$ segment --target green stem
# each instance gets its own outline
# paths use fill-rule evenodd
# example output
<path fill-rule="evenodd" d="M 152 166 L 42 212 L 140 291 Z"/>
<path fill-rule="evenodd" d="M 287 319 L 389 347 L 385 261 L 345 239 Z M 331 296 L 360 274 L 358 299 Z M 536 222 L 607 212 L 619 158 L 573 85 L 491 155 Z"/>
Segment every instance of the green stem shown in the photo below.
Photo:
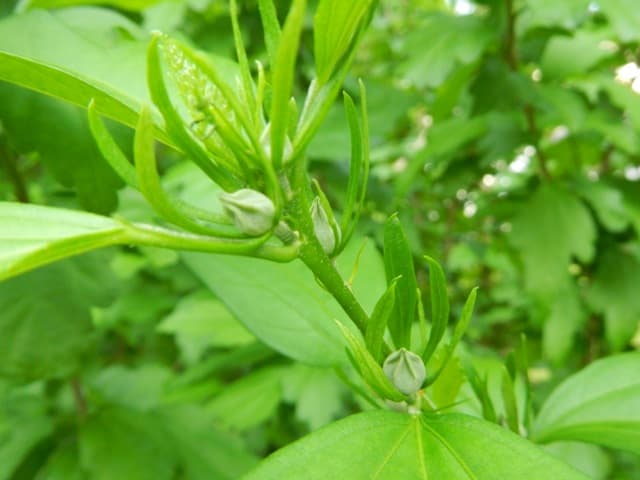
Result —
<path fill-rule="evenodd" d="M 278 262 L 289 262 L 298 257 L 299 246 L 297 242 L 284 246 L 271 245 L 265 244 L 265 237 L 248 240 L 217 238 L 170 230 L 150 225 L 140 224 L 132 224 L 123 222 L 126 232 L 127 243 L 174 249 L 215 253 L 241 255 L 261 258 Z"/>
<path fill-rule="evenodd" d="M 336 300 L 364 336 L 369 317 L 352 292 L 348 285 L 337 270 L 333 262 L 322 248 L 315 235 L 313 224 L 310 214 L 309 188 L 309 180 L 306 172 L 305 163 L 302 159 L 294 159 L 294 166 L 291 183 L 295 194 L 290 204 L 292 216 L 295 220 L 301 235 L 301 243 L 299 253 L 299 257 Z"/>

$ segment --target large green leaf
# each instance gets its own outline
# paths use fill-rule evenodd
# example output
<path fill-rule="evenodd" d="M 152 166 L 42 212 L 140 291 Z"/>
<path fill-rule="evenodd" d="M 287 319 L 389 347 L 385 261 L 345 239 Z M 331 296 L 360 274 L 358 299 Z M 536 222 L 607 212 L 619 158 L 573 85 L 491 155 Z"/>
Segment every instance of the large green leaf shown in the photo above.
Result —
<path fill-rule="evenodd" d="M 155 480 L 180 478 L 184 480 L 235 480 L 257 463 L 256 458 L 247 452 L 237 438 L 213 428 L 210 416 L 199 407 L 185 405 L 144 412 L 119 407 L 107 406 L 92 414 L 80 425 L 77 444 L 72 439 L 60 443 L 36 478 L 42 480 L 116 479 L 139 480 L 151 479 Z"/>
<path fill-rule="evenodd" d="M 105 255 L 95 254 L 68 260 L 5 282 L 0 283 L 0 334 L 0 374 L 24 380 L 31 380 L 66 375 L 81 365 L 83 355 L 92 348 L 94 332 L 92 327 L 90 311 L 92 307 L 105 306 L 114 298 L 115 283 L 110 272 L 105 266 Z"/>
<path fill-rule="evenodd" d="M 314 280 L 313 276 L 301 262 L 278 264 L 252 259 L 215 255 L 206 255 L 187 253 L 182 256 L 188 265 L 246 327 L 261 340 L 276 350 L 303 362 L 319 365 L 329 365 L 345 362 L 344 341 L 333 320 L 338 319 L 344 324 L 351 323 L 332 297 Z M 374 247 L 368 244 L 360 260 L 359 269 L 364 274 L 356 275 L 353 287 L 354 292 L 368 310 L 372 309 L 384 289 L 384 273 L 381 260 Z M 337 260 L 338 266 L 348 279 L 360 243 L 355 239 Z"/>
<path fill-rule="evenodd" d="M 640 298 L 637 287 L 640 283 L 640 263 L 636 257 L 618 247 L 610 247 L 604 253 L 598 262 L 591 285 L 588 291 L 587 303 L 596 311 L 605 315 L 605 336 L 610 345 L 617 350 L 622 349 L 634 335 L 638 325 L 638 318 L 640 314 Z"/>
<path fill-rule="evenodd" d="M 136 11 L 143 10 L 161 1 L 159 0 L 76 0 L 26 0 L 24 3 L 25 8 L 57 8 L 81 5 L 91 5 L 100 4 L 126 10 Z"/>
<path fill-rule="evenodd" d="M 0 22 L 0 79 L 85 107 L 94 99 L 99 113 L 130 126 L 135 126 L 141 104 L 149 101 L 145 81 L 145 54 L 146 34 L 128 19 L 111 11 L 92 7 L 80 7 L 52 13 L 41 10 L 35 10 L 22 14 L 8 17 Z M 167 142 L 166 136 L 159 132 L 160 137 Z"/>
<path fill-rule="evenodd" d="M 511 240 L 520 252 L 524 264 L 525 282 L 532 293 L 553 298 L 558 288 L 563 286 L 567 281 L 569 264 L 573 256 L 584 262 L 590 261 L 594 254 L 594 243 L 596 232 L 594 221 L 589 211 L 579 198 L 559 185 L 547 183 L 541 186 L 522 207 L 513 221 Z"/>
<path fill-rule="evenodd" d="M 290 478 L 318 479 L 335 478 L 354 480 L 375 479 L 446 479 L 502 480 L 506 479 L 531 480 L 545 480 L 550 479 L 575 480 L 588 478 L 525 440 L 493 424 L 469 416 L 456 414 L 422 417 L 385 411 L 375 411 L 356 415 L 335 423 L 285 448 L 268 458 L 243 479 L 248 480 L 260 480 Z"/>
<path fill-rule="evenodd" d="M 87 213 L 41 206 L 0 202 L 0 280 L 10 277 L 45 264 L 76 254 L 117 243 L 124 238 L 124 228 L 121 224 L 109 218 Z"/>
<path fill-rule="evenodd" d="M 107 214 L 115 209 L 117 202 L 116 190 L 122 183 L 102 157 L 96 146 L 87 126 L 86 114 L 78 107 L 16 86 L 0 82 L 0 119 L 13 149 L 24 155 L 37 153 L 39 159 L 48 171 L 52 173 L 56 180 L 66 187 L 74 188 L 81 206 L 86 209 L 96 213 Z M 129 137 L 126 127 L 121 127 L 123 136 Z"/>
<path fill-rule="evenodd" d="M 419 28 L 414 29 L 408 34 L 403 50 L 407 58 L 400 66 L 405 78 L 421 88 L 426 87 L 435 87 L 441 85 L 457 65 L 473 63 L 479 58 L 492 39 L 493 33 L 481 17 L 473 15 L 463 16 L 439 14 L 430 15 L 422 21 Z"/>
<path fill-rule="evenodd" d="M 595 443 L 615 448 L 625 449 L 640 454 L 640 352 L 633 352 L 606 358 L 595 362 L 580 372 L 570 377 L 558 387 L 554 391 L 545 403 L 535 423 L 533 436 L 537 441 L 546 442 L 572 440 Z"/>

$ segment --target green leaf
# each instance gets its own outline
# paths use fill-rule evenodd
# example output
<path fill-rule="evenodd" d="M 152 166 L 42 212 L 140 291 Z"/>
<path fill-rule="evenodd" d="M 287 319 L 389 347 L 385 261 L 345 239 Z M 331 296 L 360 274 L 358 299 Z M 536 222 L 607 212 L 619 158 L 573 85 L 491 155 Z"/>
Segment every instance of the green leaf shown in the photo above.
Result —
<path fill-rule="evenodd" d="M 348 396 L 348 391 L 333 369 L 318 367 L 313 367 L 297 363 L 290 367 L 282 376 L 283 396 L 284 400 L 295 405 L 295 414 L 296 418 L 306 423 L 312 431 L 330 423 L 344 413 L 347 407 L 344 397 Z"/>
<path fill-rule="evenodd" d="M 256 457 L 248 452 L 238 439 L 213 427 L 213 420 L 210 415 L 200 407 L 192 405 L 187 405 L 174 408 L 166 409 L 158 413 L 158 424 L 162 425 L 162 431 L 180 458 L 181 468 L 185 473 L 185 480 L 236 480 L 257 463 Z"/>
<path fill-rule="evenodd" d="M 445 274 L 438 262 L 430 257 L 424 256 L 429 265 L 429 278 L 431 306 L 431 328 L 427 345 L 422 355 L 426 364 L 435 351 L 446 331 L 448 324 L 450 307 L 449 302 Z M 469 319 L 470 315 L 465 318 Z"/>
<path fill-rule="evenodd" d="M 640 453 L 640 367 L 640 352 L 633 352 L 613 356 L 597 361 L 567 379 L 555 389 L 544 404 L 534 424 L 533 437 L 536 441 L 545 442 L 572 440 L 593 443 Z"/>
<path fill-rule="evenodd" d="M 283 28 L 282 37 L 279 43 L 275 61 L 273 66 L 272 93 L 270 119 L 271 160 L 276 170 L 282 165 L 289 123 L 289 103 L 291 97 L 298 50 L 306 6 L 306 0 L 294 0 L 291 7 Z"/>
<path fill-rule="evenodd" d="M 577 197 L 559 185 L 547 183 L 540 186 L 522 207 L 514 219 L 512 224 L 511 241 L 520 253 L 524 264 L 526 285 L 532 293 L 553 298 L 559 288 L 567 282 L 569 264 L 573 256 L 586 263 L 593 258 L 596 233 L 594 222 L 589 211 Z"/>
<path fill-rule="evenodd" d="M 435 381 L 446 367 L 457 346 L 468 327 L 471 321 L 476 300 L 478 287 L 475 287 L 469 295 L 463 307 L 460 317 L 455 326 L 450 340 L 446 346 L 444 352 L 444 356 L 437 371 L 433 374 L 427 377 L 427 385 L 428 385 Z"/>
<path fill-rule="evenodd" d="M 148 363 L 135 368 L 129 368 L 116 364 L 103 369 L 93 375 L 85 382 L 92 395 L 99 396 L 101 401 L 140 411 L 148 411 L 159 406 L 162 400 L 163 395 L 172 373 L 168 368 L 155 364 Z"/>
<path fill-rule="evenodd" d="M 351 142 L 351 156 L 345 205 L 341 223 L 341 230 L 343 234 L 343 245 L 348 242 L 357 224 L 366 194 L 369 171 L 369 134 L 366 95 L 364 84 L 360 82 L 362 109 L 362 127 L 358 119 L 358 114 L 351 98 L 344 91 L 344 107 L 348 122 Z"/>
<path fill-rule="evenodd" d="M 609 22 L 618 35 L 618 37 L 622 42 L 626 43 L 634 41 L 638 41 L 639 37 L 637 26 L 640 21 L 640 13 L 637 8 L 637 4 L 632 0 L 609 0 L 599 5 L 603 12 L 608 18 Z"/>
<path fill-rule="evenodd" d="M 266 367 L 247 375 L 225 387 L 222 392 L 206 405 L 207 411 L 213 415 L 219 423 L 233 430 L 245 430 L 263 423 L 273 415 L 281 400 L 282 396 L 281 378 L 284 370 L 279 367 Z"/>
<path fill-rule="evenodd" d="M 171 313 L 158 325 L 158 332 L 174 334 L 184 357 L 191 363 L 196 362 L 208 348 L 215 347 L 223 348 L 236 347 L 252 343 L 255 339 L 237 319 L 226 309 L 220 300 L 216 299 L 209 291 L 202 289 L 182 298 Z"/>
<path fill-rule="evenodd" d="M 263 28 L 264 30 L 264 37 L 270 61 L 273 65 L 275 62 L 279 44 L 280 44 L 281 30 L 277 15 L 277 12 L 273 0 L 258 0 L 259 9 Z"/>
<path fill-rule="evenodd" d="M 95 100 L 92 99 L 87 110 L 89 125 L 91 132 L 102 155 L 116 173 L 122 179 L 129 185 L 135 188 L 138 188 L 135 168 L 128 160 L 108 130 L 96 111 Z"/>
<path fill-rule="evenodd" d="M 415 315 L 417 302 L 417 286 L 412 255 L 399 219 L 394 215 L 387 220 L 384 231 L 384 255 L 385 271 L 388 285 L 394 279 L 399 276 L 396 291 L 396 301 L 394 305 L 394 312 L 388 324 L 389 329 L 396 348 L 405 347 L 409 349 L 411 330 Z"/>
<path fill-rule="evenodd" d="M 8 390 L 0 393 L 0 480 L 11 480 L 17 478 L 16 471 L 22 462 L 29 459 L 29 452 L 36 448 L 38 444 L 52 434 L 54 427 L 52 419 L 47 415 L 47 406 L 40 398 L 19 389 Z"/>
<path fill-rule="evenodd" d="M 97 2 L 94 0 L 25 0 L 22 5 L 22 8 L 40 8 L 44 9 L 68 7 L 83 5 L 94 5 L 99 2 L 102 5 L 109 6 L 125 10 L 134 11 L 140 11 L 160 2 L 162 0 L 101 0 Z"/>
<path fill-rule="evenodd" d="M 456 414 L 420 417 L 386 411 L 374 411 L 355 415 L 324 428 L 290 445 L 270 456 L 244 478 L 248 480 L 263 480 L 287 478 L 324 479 L 328 478 L 361 479 L 403 478 L 408 479 L 453 479 L 472 478 L 478 480 L 503 480 L 507 478 L 526 480 L 544 480 L 551 479 L 575 480 L 588 478 L 559 460 L 547 454 L 531 443 L 497 426 L 472 417 Z"/>
<path fill-rule="evenodd" d="M 116 478 L 126 478 L 132 480 L 172 480 L 178 461 L 175 450 L 158 426 L 155 417 L 151 414 L 114 407 L 110 407 L 101 410 L 82 425 L 79 435 L 79 446 L 81 463 L 85 470 L 90 473 L 92 480 L 112 480 Z"/>
<path fill-rule="evenodd" d="M 12 16 L 0 21 L 0 79 L 85 107 L 95 98 L 98 113 L 132 127 L 136 124 L 140 106 L 148 97 L 144 79 L 145 34 L 134 24 L 124 17 L 104 9 L 87 7 L 50 13 L 43 10 L 34 10 L 25 14 Z M 135 39 L 114 43 L 114 31 L 125 30 Z M 156 133 L 163 142 L 170 143 L 159 128 Z M 31 34 L 35 31 L 39 32 L 36 37 Z"/>
<path fill-rule="evenodd" d="M 559 287 L 555 298 L 547 304 L 550 310 L 549 315 L 544 319 L 543 334 L 543 351 L 546 357 L 556 364 L 560 364 L 565 361 L 570 354 L 575 341 L 575 335 L 581 331 L 587 320 L 588 314 L 581 301 L 577 288 L 568 281 L 566 286 Z"/>
<path fill-rule="evenodd" d="M 396 293 L 395 294 L 397 280 L 394 279 L 383 295 L 376 304 L 366 327 L 365 342 L 367 349 L 376 361 L 380 362 L 383 360 L 382 355 L 382 348 L 384 340 L 384 334 L 395 303 Z"/>
<path fill-rule="evenodd" d="M 94 255 L 68 260 L 5 282 L 0 283 L 0 329 L 3 333 L 0 337 L 0 374 L 24 380 L 31 380 L 69 375 L 82 364 L 82 355 L 91 350 L 94 336 L 90 311 L 92 307 L 105 306 L 114 298 L 114 279 L 104 264 L 104 255 Z"/>
<path fill-rule="evenodd" d="M 57 260 L 107 246 L 119 244 L 132 244 L 186 250 L 246 255 L 289 261 L 295 258 L 296 251 L 282 250 L 278 247 L 262 246 L 267 236 L 244 241 L 189 234 L 148 225 L 123 223 L 109 218 L 82 212 L 27 204 L 0 202 L 0 281 Z"/>
<path fill-rule="evenodd" d="M 63 258 L 106 246 L 113 245 L 124 241 L 126 236 L 123 225 L 109 218 L 83 212 L 40 206 L 0 202 L 0 280 L 8 278 L 29 270 Z"/>
<path fill-rule="evenodd" d="M 363 27 L 363 22 L 374 5 L 374 0 L 355 0 L 347 2 L 340 0 L 320 0 L 314 19 L 314 53 L 318 80 L 320 84 L 326 83 L 335 71 L 338 64 L 346 56 L 350 49 L 355 48 L 355 41 Z"/>
<path fill-rule="evenodd" d="M 598 261 L 593 280 L 587 295 L 587 303 L 597 312 L 603 313 L 605 318 L 605 337 L 610 345 L 616 350 L 622 349 L 629 341 L 635 332 L 638 325 L 638 317 L 640 313 L 640 298 L 637 287 L 640 283 L 640 261 L 634 256 L 618 247 L 612 247 L 607 249 Z"/>
<path fill-rule="evenodd" d="M 327 366 L 346 363 L 344 352 L 344 342 L 332 319 L 338 319 L 346 324 L 350 323 L 345 314 L 329 294 L 320 288 L 307 268 L 300 262 L 277 264 L 246 259 L 209 255 L 184 254 L 183 258 L 188 266 L 205 284 L 254 335 L 279 352 L 306 363 Z M 361 256 L 360 269 L 368 274 L 356 276 L 353 287 L 356 296 L 367 309 L 372 309 L 384 288 L 384 275 L 380 259 L 374 248 L 369 245 Z M 349 275 L 357 253 L 357 242 L 353 242 L 337 259 L 338 266 L 343 275 Z"/>
<path fill-rule="evenodd" d="M 437 13 L 429 15 L 419 23 L 420 27 L 412 30 L 408 35 L 403 48 L 407 60 L 401 63 L 400 68 L 405 78 L 420 88 L 429 87 L 435 87 L 441 85 L 457 65 L 474 63 L 480 57 L 491 41 L 494 34 L 482 17 L 474 15 L 461 16 Z"/>
<path fill-rule="evenodd" d="M 84 208 L 96 213 L 107 214 L 115 210 L 117 203 L 117 190 L 122 184 L 103 159 L 90 135 L 85 114 L 77 107 L 10 84 L 2 82 L 0 86 L 0 115 L 4 130 L 11 146 L 18 153 L 25 156 L 35 154 L 46 170 L 61 184 L 68 188 L 73 188 L 78 196 L 78 203 Z M 128 132 L 122 132 L 124 136 L 128 136 Z"/>

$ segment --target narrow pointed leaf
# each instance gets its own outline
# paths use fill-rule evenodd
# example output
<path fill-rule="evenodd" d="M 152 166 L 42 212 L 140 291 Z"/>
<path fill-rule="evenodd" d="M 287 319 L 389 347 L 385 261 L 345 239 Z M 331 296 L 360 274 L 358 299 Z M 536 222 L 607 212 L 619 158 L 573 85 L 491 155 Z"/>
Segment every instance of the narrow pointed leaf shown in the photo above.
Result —
<path fill-rule="evenodd" d="M 258 0 L 259 9 L 261 17 L 262 24 L 264 31 L 264 37 L 267 50 L 271 63 L 274 65 L 279 44 L 280 43 L 281 29 L 277 16 L 277 12 L 273 0 Z"/>
<path fill-rule="evenodd" d="M 92 99 L 87 110 L 90 130 L 102 155 L 117 174 L 130 186 L 137 188 L 137 180 L 135 168 L 128 160 L 114 139 L 97 113 L 95 100 Z"/>
<path fill-rule="evenodd" d="M 325 83 L 333 74 L 337 65 L 347 53 L 350 48 L 354 48 L 355 39 L 369 10 L 373 4 L 373 0 L 354 0 L 347 2 L 340 0 L 320 0 L 314 19 L 314 54 L 316 62 L 316 69 L 318 78 L 321 83 Z"/>
<path fill-rule="evenodd" d="M 441 266 L 432 258 L 425 256 L 429 266 L 430 295 L 431 303 L 431 327 L 429 339 L 427 346 L 422 356 L 426 363 L 435 351 L 443 336 L 447 327 L 449 315 L 449 303 L 446 285 L 446 279 Z"/>
<path fill-rule="evenodd" d="M 394 280 L 377 303 L 370 317 L 369 322 L 366 327 L 365 338 L 365 343 L 368 350 L 377 362 L 382 362 L 382 347 L 384 339 L 384 334 L 390 317 L 393 312 L 396 294 L 395 292 L 397 280 Z"/>
<path fill-rule="evenodd" d="M 273 71 L 272 85 L 273 85 L 270 116 L 271 128 L 271 157 L 273 165 L 278 169 L 283 162 L 284 148 L 288 126 L 289 104 L 291 98 L 296 61 L 306 6 L 306 0 L 294 0 L 283 29 L 281 41 L 279 43 L 275 62 L 272 67 Z"/>
<path fill-rule="evenodd" d="M 438 416 L 417 416 L 387 411 L 378 410 L 357 414 L 332 424 L 278 451 L 259 464 L 256 469 L 245 476 L 243 480 L 279 480 L 285 478 L 302 478 L 310 480 L 334 479 L 353 479 L 492 480 L 516 479 L 521 480 L 586 480 L 588 477 L 526 440 L 494 424 L 461 414 L 449 414 Z"/>
<path fill-rule="evenodd" d="M 433 383 L 443 371 L 454 352 L 457 345 L 466 331 L 471 321 L 477 295 L 478 288 L 476 286 L 471 292 L 468 297 L 463 308 L 460 318 L 456 324 L 450 340 L 446 347 L 444 360 L 436 373 L 427 379 L 427 384 Z"/>
<path fill-rule="evenodd" d="M 388 283 L 400 275 L 402 277 L 397 281 L 396 300 L 393 313 L 389 320 L 388 326 L 396 348 L 404 347 L 410 348 L 410 341 L 411 327 L 415 316 L 417 300 L 417 286 L 412 255 L 404 232 L 398 218 L 394 214 L 386 223 L 384 231 L 384 255 L 385 271 Z"/>
<path fill-rule="evenodd" d="M 350 96 L 344 91 L 344 105 L 350 132 L 351 152 L 351 156 L 348 182 L 344 209 L 341 222 L 341 229 L 345 236 L 344 243 L 348 241 L 349 234 L 356 223 L 360 212 L 358 208 L 359 204 L 359 193 L 362 187 L 363 181 L 363 135 L 358 118 L 357 110 Z"/>
<path fill-rule="evenodd" d="M 514 383 L 507 369 L 503 368 L 501 391 L 503 401 L 505 410 L 506 423 L 510 430 L 517 434 L 519 433 L 519 422 L 518 407 L 514 389 Z"/>

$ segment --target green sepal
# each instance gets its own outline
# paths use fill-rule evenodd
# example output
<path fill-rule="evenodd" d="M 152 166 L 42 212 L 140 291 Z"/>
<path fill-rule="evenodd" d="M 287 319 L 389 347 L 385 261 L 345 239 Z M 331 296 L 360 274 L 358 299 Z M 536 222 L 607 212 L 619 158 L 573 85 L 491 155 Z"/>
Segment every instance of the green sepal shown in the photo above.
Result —
<path fill-rule="evenodd" d="M 446 330 L 448 323 L 450 309 L 447 291 L 445 274 L 438 262 L 431 257 L 425 256 L 425 260 L 429 263 L 429 277 L 431 308 L 431 328 L 428 343 L 422 355 L 423 360 L 427 363 L 432 354 L 434 353 Z"/>
<path fill-rule="evenodd" d="M 366 327 L 365 336 L 365 343 L 368 350 L 377 362 L 381 362 L 383 354 L 382 349 L 384 338 L 384 334 L 390 317 L 393 311 L 396 295 L 396 286 L 398 278 L 393 279 L 390 285 L 378 301 L 375 306 Z"/>
<path fill-rule="evenodd" d="M 473 314 L 476 299 L 477 295 L 478 287 L 475 287 L 470 293 L 465 303 L 459 319 L 456 324 L 449 342 L 445 348 L 444 358 L 440 366 L 436 372 L 428 377 L 426 384 L 429 385 L 435 381 L 446 367 L 462 337 L 468 328 Z"/>
<path fill-rule="evenodd" d="M 402 401 L 407 400 L 407 397 L 398 391 L 389 380 L 384 373 L 381 367 L 369 352 L 363 342 L 346 327 L 340 322 L 336 320 L 336 323 L 347 342 L 349 346 L 349 352 L 353 357 L 354 364 L 365 381 L 381 398 L 397 401 Z"/>
<path fill-rule="evenodd" d="M 306 0 L 294 0 L 284 25 L 281 38 L 278 45 L 275 61 L 272 67 L 272 89 L 270 119 L 271 162 L 276 170 L 280 169 L 284 162 L 283 156 L 289 123 L 289 103 L 292 95 L 293 83 L 300 39 L 306 8 Z"/>
<path fill-rule="evenodd" d="M 229 173 L 222 169 L 211 160 L 208 154 L 186 129 L 182 118 L 174 107 L 167 90 L 160 58 L 160 44 L 161 34 L 154 34 L 147 50 L 147 78 L 149 90 L 153 101 L 160 111 L 165 121 L 167 130 L 171 138 L 184 153 L 206 174 L 217 184 L 225 190 L 234 190 L 240 187 L 240 182 Z"/>
<path fill-rule="evenodd" d="M 388 325 L 391 336 L 397 349 L 402 347 L 410 348 L 411 342 L 411 330 L 416 311 L 417 297 L 416 293 L 417 289 L 413 259 L 407 240 L 397 215 L 392 215 L 386 222 L 384 230 L 384 259 L 386 278 L 389 285 L 397 276 L 402 277 L 397 281 L 396 298 L 393 313 L 389 320 Z"/>
<path fill-rule="evenodd" d="M 388 355 L 383 364 L 383 371 L 387 377 L 398 390 L 406 395 L 413 395 L 419 391 L 422 387 L 426 378 L 426 368 L 422 359 L 420 356 L 404 348 L 401 348 Z"/>

